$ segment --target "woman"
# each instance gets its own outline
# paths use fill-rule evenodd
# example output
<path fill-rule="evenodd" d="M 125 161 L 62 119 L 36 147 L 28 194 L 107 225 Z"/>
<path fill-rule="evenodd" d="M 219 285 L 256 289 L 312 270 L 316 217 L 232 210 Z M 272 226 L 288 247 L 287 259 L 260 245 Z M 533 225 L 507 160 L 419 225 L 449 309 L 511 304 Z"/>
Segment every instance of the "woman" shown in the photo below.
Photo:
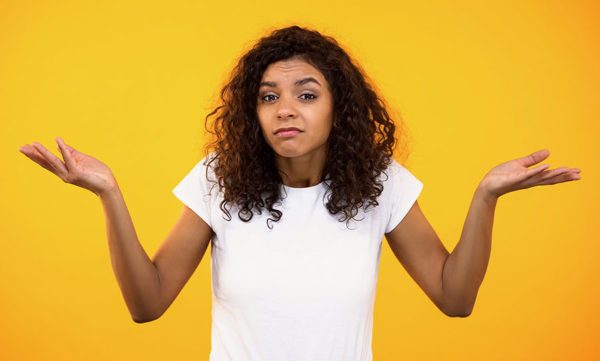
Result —
<path fill-rule="evenodd" d="M 78 151 L 56 138 L 64 163 L 38 143 L 23 146 L 20 151 L 67 182 L 90 190 L 100 197 L 106 216 L 111 260 L 115 274 L 134 322 L 148 322 L 162 316 L 201 261 L 211 239 L 211 259 L 213 312 L 211 360 L 371 360 L 372 321 L 377 275 L 383 235 L 406 270 L 441 311 L 454 318 L 470 315 L 488 264 L 495 204 L 501 195 L 520 189 L 580 179 L 579 169 L 561 168 L 551 170 L 544 164 L 528 169 L 549 156 L 545 149 L 498 165 L 485 175 L 476 189 L 458 245 L 450 255 L 419 208 L 417 198 L 424 184 L 392 158 L 395 126 L 383 104 L 360 69 L 334 39 L 298 26 L 277 30 L 261 40 L 241 58 L 221 94 L 222 104 L 206 117 L 217 115 L 211 131 L 216 137 L 207 154 L 172 191 L 184 204 L 181 216 L 151 261 L 140 244 L 122 195 L 110 168 L 97 159 Z"/>

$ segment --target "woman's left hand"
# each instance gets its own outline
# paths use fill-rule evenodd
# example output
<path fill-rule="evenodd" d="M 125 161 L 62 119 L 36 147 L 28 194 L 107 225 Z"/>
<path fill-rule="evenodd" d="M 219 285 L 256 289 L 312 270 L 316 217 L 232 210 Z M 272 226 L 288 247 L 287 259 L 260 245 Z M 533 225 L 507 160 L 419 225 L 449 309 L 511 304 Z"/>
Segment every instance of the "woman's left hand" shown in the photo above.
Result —
<path fill-rule="evenodd" d="M 542 185 L 547 185 L 582 179 L 579 174 L 580 169 L 574 168 L 562 167 L 555 169 L 547 170 L 549 164 L 542 164 L 533 168 L 527 168 L 540 162 L 548 157 L 550 153 L 548 149 L 543 149 L 524 157 L 505 162 L 495 167 L 486 174 L 479 186 L 488 196 L 497 198 L 504 194 L 517 190 Z"/>

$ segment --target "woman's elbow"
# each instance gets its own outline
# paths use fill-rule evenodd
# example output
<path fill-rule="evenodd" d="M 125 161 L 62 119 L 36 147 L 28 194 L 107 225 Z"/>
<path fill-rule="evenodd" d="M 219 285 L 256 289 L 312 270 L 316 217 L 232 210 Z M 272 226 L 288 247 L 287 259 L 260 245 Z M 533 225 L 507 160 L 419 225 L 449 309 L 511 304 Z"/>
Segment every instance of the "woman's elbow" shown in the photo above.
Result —
<path fill-rule="evenodd" d="M 442 312 L 449 317 L 458 317 L 463 318 L 467 317 L 472 314 L 473 307 L 463 307 L 459 308 L 457 307 L 455 308 L 450 309 L 448 308 L 442 309 Z"/>

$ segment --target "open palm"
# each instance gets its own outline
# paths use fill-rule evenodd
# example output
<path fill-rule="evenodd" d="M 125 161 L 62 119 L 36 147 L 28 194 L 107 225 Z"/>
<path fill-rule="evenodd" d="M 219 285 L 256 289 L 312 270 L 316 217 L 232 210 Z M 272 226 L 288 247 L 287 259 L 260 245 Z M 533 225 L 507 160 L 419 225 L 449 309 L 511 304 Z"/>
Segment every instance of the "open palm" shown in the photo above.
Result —
<path fill-rule="evenodd" d="M 496 197 L 516 190 L 528 188 L 541 185 L 546 185 L 581 179 L 579 173 L 581 169 L 564 167 L 548 170 L 549 165 L 543 164 L 533 168 L 527 168 L 540 162 L 549 156 L 549 150 L 543 149 L 524 157 L 505 162 L 495 167 L 489 171 L 481 182 L 481 187 L 485 189 L 488 193 Z"/>
<path fill-rule="evenodd" d="M 57 157 L 41 144 L 36 142 L 31 145 L 25 145 L 18 149 L 21 152 L 44 168 L 55 174 L 65 182 L 76 185 L 89 190 L 99 195 L 103 192 L 112 188 L 116 183 L 115 179 L 109 167 L 99 160 L 91 156 L 78 151 L 68 145 L 60 138 L 56 138 L 58 150 L 61 152 L 64 161 Z"/>

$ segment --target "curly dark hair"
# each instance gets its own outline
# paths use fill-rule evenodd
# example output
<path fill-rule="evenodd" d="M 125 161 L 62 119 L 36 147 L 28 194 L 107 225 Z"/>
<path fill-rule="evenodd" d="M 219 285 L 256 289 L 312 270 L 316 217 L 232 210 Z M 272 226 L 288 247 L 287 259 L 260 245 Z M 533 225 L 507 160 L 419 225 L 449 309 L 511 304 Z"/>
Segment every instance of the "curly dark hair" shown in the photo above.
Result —
<path fill-rule="evenodd" d="M 364 71 L 332 37 L 323 35 L 316 31 L 294 25 L 289 27 L 274 30 L 269 36 L 261 38 L 251 49 L 241 56 L 220 93 L 221 104 L 205 117 L 205 127 L 216 139 L 205 147 L 205 154 L 214 153 L 207 165 L 219 160 L 212 167 L 225 196 L 219 207 L 231 221 L 230 209 L 233 204 L 238 205 L 238 217 L 246 223 L 252 219 L 254 209 L 260 215 L 265 208 L 273 217 L 267 219 L 267 227 L 272 228 L 268 221 L 279 221 L 283 213 L 273 207 L 281 200 L 282 180 L 275 163 L 274 152 L 263 137 L 257 114 L 257 103 L 259 86 L 263 73 L 271 63 L 292 58 L 300 58 L 319 70 L 330 85 L 333 101 L 333 124 L 328 140 L 327 157 L 323 171 L 323 182 L 327 187 L 327 200 L 326 207 L 331 215 L 342 214 L 338 221 L 348 221 L 356 216 L 360 207 L 378 206 L 377 197 L 383 192 L 383 186 L 377 177 L 389 166 L 397 141 L 395 137 L 396 126 L 386 110 L 386 103 L 377 94 Z M 213 114 L 216 118 L 211 128 L 206 124 Z"/>

